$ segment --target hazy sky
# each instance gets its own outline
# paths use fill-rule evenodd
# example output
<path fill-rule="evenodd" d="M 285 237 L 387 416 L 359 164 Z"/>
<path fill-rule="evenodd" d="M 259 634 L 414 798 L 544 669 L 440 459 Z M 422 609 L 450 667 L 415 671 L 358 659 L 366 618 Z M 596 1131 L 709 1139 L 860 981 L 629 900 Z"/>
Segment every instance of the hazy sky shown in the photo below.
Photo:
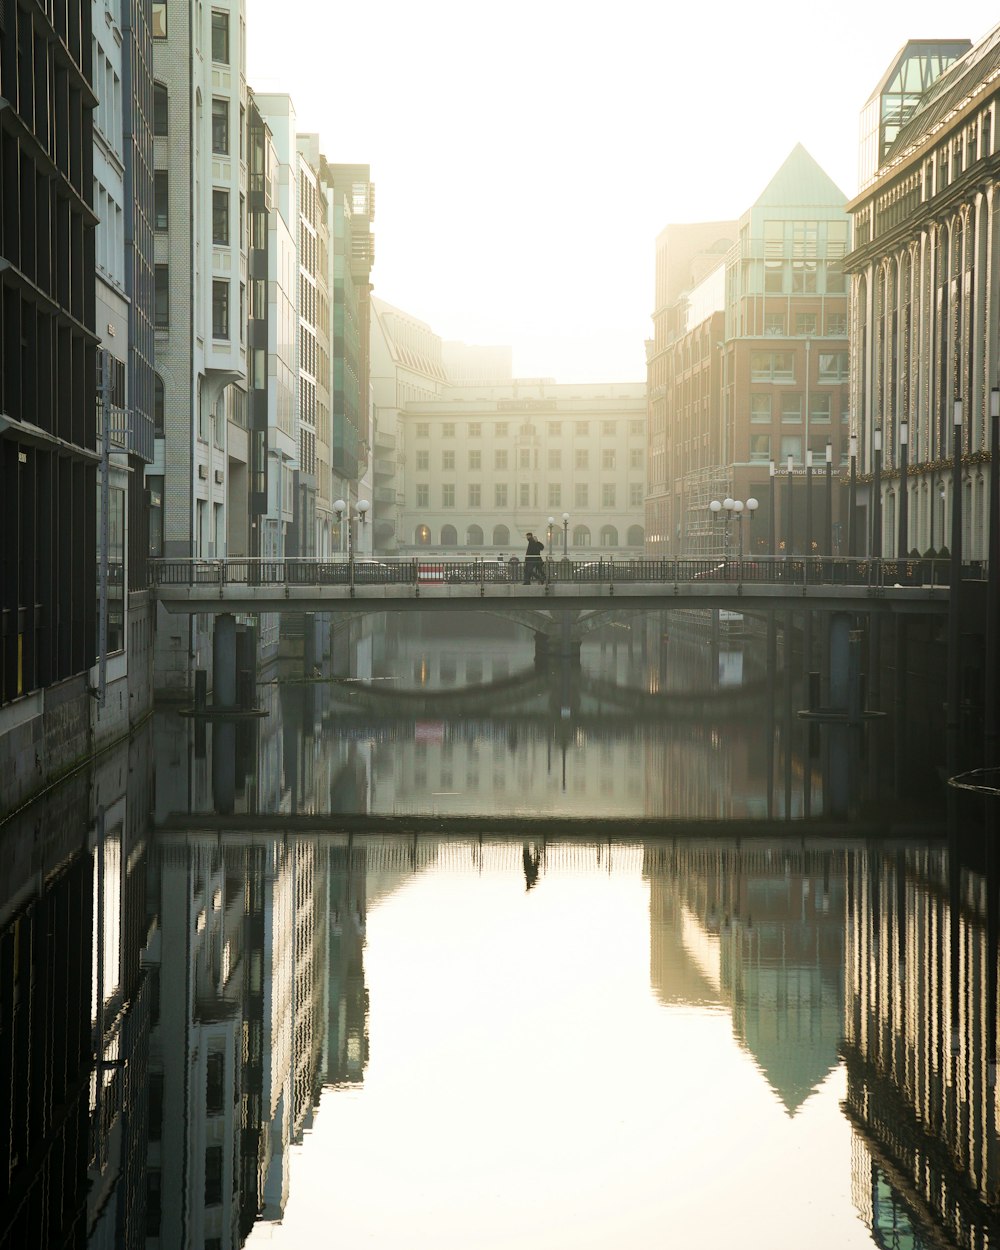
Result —
<path fill-rule="evenodd" d="M 417 5 L 396 0 L 248 0 L 249 84 L 260 91 L 288 91 L 302 131 L 317 130 L 329 160 L 370 163 L 376 190 L 376 294 L 429 323 L 443 338 L 512 345 L 515 374 L 569 381 L 643 381 L 645 373 L 643 341 L 651 334 L 655 237 L 667 223 L 737 217 L 756 197 L 796 143 L 801 141 L 849 197 L 857 188 L 858 112 L 897 49 L 909 38 L 982 38 L 998 20 L 995 7 L 981 0 L 920 0 L 848 10 L 775 0 L 767 4 L 638 2 L 603 3 L 508 0 L 503 4 L 433 0 Z"/>

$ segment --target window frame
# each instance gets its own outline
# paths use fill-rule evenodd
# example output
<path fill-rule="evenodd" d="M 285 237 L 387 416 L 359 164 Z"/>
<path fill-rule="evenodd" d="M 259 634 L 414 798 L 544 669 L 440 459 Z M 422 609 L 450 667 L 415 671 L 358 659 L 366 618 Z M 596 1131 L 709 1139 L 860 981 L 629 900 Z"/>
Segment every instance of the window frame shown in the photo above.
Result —
<path fill-rule="evenodd" d="M 230 246 L 230 237 L 229 219 L 230 213 L 230 194 L 229 189 L 213 187 L 212 192 L 212 240 L 213 246 Z M 219 237 L 217 227 L 221 220 L 224 226 L 223 237 Z M 220 215 L 219 204 L 224 204 L 224 210 Z"/>
<path fill-rule="evenodd" d="M 154 267 L 154 329 L 161 330 L 169 328 L 170 322 L 170 302 L 169 265 L 165 263 L 156 263 Z"/>
<path fill-rule="evenodd" d="M 229 12 L 212 8 L 211 13 L 211 59 L 214 64 L 230 65 L 230 31 Z M 223 36 L 223 45 L 220 49 L 225 55 L 217 55 L 217 35 L 221 32 Z M 221 19 L 222 26 L 217 26 L 217 19 Z"/>
<path fill-rule="evenodd" d="M 212 340 L 230 341 L 231 335 L 231 322 L 229 305 L 230 283 L 229 278 L 212 278 Z M 224 332 L 220 333 L 221 320 L 217 320 L 220 312 L 224 315 Z"/>
<path fill-rule="evenodd" d="M 169 170 L 157 168 L 154 171 L 154 195 L 153 218 L 154 232 L 160 233 L 165 232 L 169 229 Z"/>
<path fill-rule="evenodd" d="M 152 87 L 153 91 L 152 102 L 152 133 L 154 138 L 169 136 L 169 91 L 166 84 L 158 80 L 154 80 Z M 158 128 L 158 121 L 162 121 L 162 129 Z"/>
<path fill-rule="evenodd" d="M 226 97 L 218 96 L 213 96 L 211 114 L 211 150 L 213 155 L 230 155 L 231 140 L 230 135 L 230 102 Z M 222 142 L 226 146 L 216 146 Z M 221 129 L 224 122 L 224 135 Z"/>

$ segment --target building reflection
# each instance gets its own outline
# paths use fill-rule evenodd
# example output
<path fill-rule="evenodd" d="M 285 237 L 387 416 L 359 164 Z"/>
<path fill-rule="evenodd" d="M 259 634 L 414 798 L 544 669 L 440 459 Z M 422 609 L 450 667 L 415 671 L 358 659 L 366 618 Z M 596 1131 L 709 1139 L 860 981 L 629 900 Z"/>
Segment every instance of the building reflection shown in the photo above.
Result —
<path fill-rule="evenodd" d="M 129 744 L 104 754 L 93 769 L 80 771 L 51 794 L 4 824 L 0 890 L 0 1046 L 6 1163 L 0 1188 L 0 1245 L 19 1248 L 83 1245 L 130 1248 L 144 1245 L 147 1205 L 144 1140 L 146 1131 L 146 1072 L 150 995 L 139 955 L 144 941 L 146 828 L 151 789 L 149 735 L 141 732 Z"/>
<path fill-rule="evenodd" d="M 258 718 L 193 720 L 166 711 L 158 716 L 157 821 L 196 811 L 224 816 L 275 814 L 582 816 L 689 821 L 858 820 L 880 802 L 911 803 L 915 820 L 926 820 L 941 801 L 926 754 L 915 746 L 921 729 L 898 696 L 868 691 L 872 715 L 855 726 L 824 718 L 823 627 L 810 613 L 802 624 L 746 617 L 736 635 L 712 630 L 690 612 L 657 613 L 656 629 L 628 629 L 614 621 L 582 639 L 579 664 L 555 654 L 539 661 L 529 639 L 394 632 L 381 637 L 365 676 L 335 676 L 326 671 L 290 674 L 257 687 Z"/>
<path fill-rule="evenodd" d="M 664 1004 L 717 1004 L 730 1012 L 735 1035 L 788 1112 L 793 1114 L 838 1065 L 843 1016 L 844 930 L 844 850 L 722 840 L 647 846 L 642 870 L 650 885 L 650 982 Z"/>
<path fill-rule="evenodd" d="M 150 1191 L 157 1199 L 148 1213 L 147 1234 L 154 1245 L 186 1247 L 241 1245 L 257 1220 L 280 1220 L 289 1196 L 289 1149 L 308 1133 L 323 1086 L 362 1082 L 367 1058 L 367 998 L 363 967 L 366 888 L 363 851 L 315 837 L 235 834 L 222 838 L 191 832 L 160 836 L 151 866 L 149 941 L 146 956 L 159 990 L 150 1039 L 150 1124 L 148 1162 Z"/>
<path fill-rule="evenodd" d="M 993 1246 L 1000 1234 L 1000 1136 L 996 1083 L 997 1023 L 997 884 L 992 867 L 987 874 L 964 867 L 944 845 L 927 849 L 874 849 L 849 861 L 847 929 L 847 1002 L 843 1051 L 848 1077 L 844 1110 L 853 1124 L 852 1185 L 855 1204 L 879 1244 Z"/>

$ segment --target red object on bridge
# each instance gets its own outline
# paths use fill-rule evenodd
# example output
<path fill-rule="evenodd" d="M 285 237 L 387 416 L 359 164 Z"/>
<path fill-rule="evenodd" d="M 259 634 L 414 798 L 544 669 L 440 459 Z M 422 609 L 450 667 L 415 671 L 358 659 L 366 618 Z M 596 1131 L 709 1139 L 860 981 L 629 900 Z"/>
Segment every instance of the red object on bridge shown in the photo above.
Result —
<path fill-rule="evenodd" d="M 443 583 L 445 580 L 445 574 L 443 566 L 431 564 L 418 564 L 418 583 Z"/>

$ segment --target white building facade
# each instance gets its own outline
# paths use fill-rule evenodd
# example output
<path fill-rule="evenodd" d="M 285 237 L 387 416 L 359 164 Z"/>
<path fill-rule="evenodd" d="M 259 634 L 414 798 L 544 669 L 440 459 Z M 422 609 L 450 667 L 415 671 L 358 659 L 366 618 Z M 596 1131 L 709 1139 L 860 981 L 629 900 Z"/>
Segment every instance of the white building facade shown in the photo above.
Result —
<path fill-rule="evenodd" d="M 873 548 L 887 555 L 952 549 L 954 491 L 960 490 L 961 552 L 966 562 L 988 557 L 990 393 L 1000 380 L 1000 236 L 996 222 L 1000 200 L 1000 149 L 998 145 L 1000 86 L 995 69 L 1000 43 L 1000 27 L 956 61 L 960 41 L 906 44 L 863 114 L 863 130 L 872 134 L 867 185 L 852 202 L 854 249 L 846 262 L 851 274 L 851 410 L 868 510 L 867 528 Z M 900 126 L 880 139 L 872 114 L 911 62 L 923 70 L 924 90 L 915 97 Z M 954 475 L 955 402 L 960 403 L 960 481 Z M 873 478 L 877 447 L 881 452 L 879 482 Z"/>
<path fill-rule="evenodd" d="M 245 72 L 246 7 L 238 0 L 208 6 L 198 3 L 183 9 L 154 2 L 155 325 L 158 385 L 162 390 L 163 432 L 150 473 L 156 487 L 162 482 L 162 554 L 167 557 L 211 558 L 246 554 L 249 550 L 246 313 L 247 265 L 245 123 L 247 96 Z M 186 691 L 192 667 L 210 667 L 210 623 L 203 618 L 167 620 L 161 612 L 157 634 L 158 684 L 165 690 Z"/>
<path fill-rule="evenodd" d="M 523 555 L 528 530 L 547 542 L 550 555 L 561 554 L 565 531 L 570 558 L 642 556 L 644 540 L 643 526 L 646 444 L 646 383 L 568 384 L 523 379 L 502 386 L 444 387 L 439 399 L 408 401 L 398 414 L 398 437 L 404 461 L 399 550 L 404 555 L 439 554 Z"/>

